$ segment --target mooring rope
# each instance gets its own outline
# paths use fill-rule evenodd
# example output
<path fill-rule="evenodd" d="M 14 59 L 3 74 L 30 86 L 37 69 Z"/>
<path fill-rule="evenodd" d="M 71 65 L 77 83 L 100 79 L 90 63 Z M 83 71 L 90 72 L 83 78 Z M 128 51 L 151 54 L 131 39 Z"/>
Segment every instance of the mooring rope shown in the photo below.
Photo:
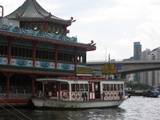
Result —
<path fill-rule="evenodd" d="M 1 101 L 6 105 L 10 107 L 16 111 L 16 112 L 20 114 L 24 117 L 29 120 L 33 120 L 33 119 L 26 115 L 24 113 L 17 109 L 13 106 L 12 105 L 7 103 L 5 100 L 1 99 L 0 100 Z M 10 111 L 4 107 L 2 106 L 0 106 L 2 108 L 8 111 L 9 111 L 10 114 L 12 112 Z M 17 117 L 16 113 L 15 116 Z M 21 120 L 23 120 L 22 118 Z M 19 117 L 18 116 L 18 118 L 19 118 Z"/>
<path fill-rule="evenodd" d="M 2 106 L 0 106 L 0 107 L 9 113 L 15 116 L 20 120 L 25 120 L 23 119 L 19 116 L 13 112 Z"/>

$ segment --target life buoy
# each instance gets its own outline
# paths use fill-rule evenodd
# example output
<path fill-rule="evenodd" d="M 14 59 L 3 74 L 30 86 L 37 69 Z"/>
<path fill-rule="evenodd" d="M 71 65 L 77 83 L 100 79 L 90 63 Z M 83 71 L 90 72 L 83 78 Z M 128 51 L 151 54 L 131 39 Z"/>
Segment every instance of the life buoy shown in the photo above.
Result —
<path fill-rule="evenodd" d="M 77 96 L 78 101 L 80 98 L 79 93 Z"/>
<path fill-rule="evenodd" d="M 72 98 L 75 99 L 75 95 L 73 93 Z"/>
<path fill-rule="evenodd" d="M 62 91 L 62 97 L 63 99 L 67 99 L 68 97 L 67 92 Z"/>

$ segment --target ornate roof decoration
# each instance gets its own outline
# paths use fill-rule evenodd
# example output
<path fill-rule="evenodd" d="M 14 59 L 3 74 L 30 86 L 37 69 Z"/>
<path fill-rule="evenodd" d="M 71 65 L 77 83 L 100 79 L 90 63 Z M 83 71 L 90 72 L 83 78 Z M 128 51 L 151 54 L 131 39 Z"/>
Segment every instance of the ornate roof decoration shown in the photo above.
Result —
<path fill-rule="evenodd" d="M 36 0 L 26 0 L 22 5 L 13 12 L 10 14 L 6 16 L 9 20 L 10 19 L 21 21 L 45 21 L 57 23 L 62 24 L 67 26 L 72 25 L 70 24 L 74 21 L 72 17 L 71 18 L 70 20 L 65 20 L 57 17 L 53 15 L 49 12 L 48 12 L 39 5 Z"/>

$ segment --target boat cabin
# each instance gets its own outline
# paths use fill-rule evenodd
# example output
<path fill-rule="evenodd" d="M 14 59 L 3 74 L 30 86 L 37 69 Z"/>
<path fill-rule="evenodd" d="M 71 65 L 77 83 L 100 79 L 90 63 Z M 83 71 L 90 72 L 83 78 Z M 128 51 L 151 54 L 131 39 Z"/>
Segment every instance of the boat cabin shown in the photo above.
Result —
<path fill-rule="evenodd" d="M 37 82 L 39 82 L 39 87 L 37 95 L 39 97 L 46 97 L 50 99 L 60 100 L 65 101 L 93 101 L 98 100 L 96 101 L 105 100 L 119 100 L 124 98 L 124 81 L 119 81 L 111 80 L 113 81 L 105 80 L 100 80 L 97 78 L 98 79 L 86 80 L 67 79 L 46 78 L 42 78 L 44 79 L 37 79 Z"/>

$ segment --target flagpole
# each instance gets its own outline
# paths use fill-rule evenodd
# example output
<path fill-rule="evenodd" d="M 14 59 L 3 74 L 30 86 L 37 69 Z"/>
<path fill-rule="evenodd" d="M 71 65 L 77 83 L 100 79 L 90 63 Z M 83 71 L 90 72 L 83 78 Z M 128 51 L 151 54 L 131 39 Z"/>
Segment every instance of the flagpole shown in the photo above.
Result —
<path fill-rule="evenodd" d="M 110 79 L 111 66 L 110 63 L 110 54 L 109 52 L 108 59 L 108 78 Z"/>

